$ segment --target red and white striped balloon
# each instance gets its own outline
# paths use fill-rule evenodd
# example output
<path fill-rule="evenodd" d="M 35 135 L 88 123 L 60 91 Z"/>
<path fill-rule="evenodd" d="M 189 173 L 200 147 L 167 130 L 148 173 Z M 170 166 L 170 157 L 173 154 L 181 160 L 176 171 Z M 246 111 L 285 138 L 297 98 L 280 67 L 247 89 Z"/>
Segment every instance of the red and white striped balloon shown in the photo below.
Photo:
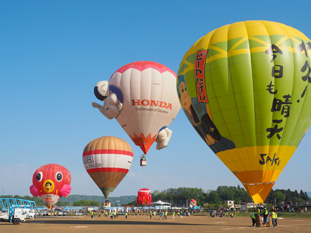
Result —
<path fill-rule="evenodd" d="M 106 198 L 108 197 L 109 193 L 113 191 L 126 175 L 130 169 L 132 164 L 133 158 L 133 152 L 131 146 L 125 141 L 119 138 L 111 136 L 106 136 L 97 138 L 88 143 L 84 150 L 83 155 L 83 162 L 86 170 L 93 180 L 101 190 Z"/>

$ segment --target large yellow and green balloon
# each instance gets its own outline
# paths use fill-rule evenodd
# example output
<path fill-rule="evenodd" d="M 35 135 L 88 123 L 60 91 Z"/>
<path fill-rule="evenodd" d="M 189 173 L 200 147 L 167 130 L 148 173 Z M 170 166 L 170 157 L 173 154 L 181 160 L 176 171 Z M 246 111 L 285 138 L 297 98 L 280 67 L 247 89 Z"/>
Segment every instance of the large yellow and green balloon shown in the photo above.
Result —
<path fill-rule="evenodd" d="M 280 23 L 265 21 L 245 21 L 223 26 L 207 34 L 198 40 L 186 53 L 179 67 L 177 89 L 181 105 L 187 117 L 200 136 L 220 159 L 243 184 L 255 203 L 263 203 L 275 182 L 296 149 L 300 141 L 310 126 L 311 120 L 311 42 L 303 33 L 289 26 Z"/>

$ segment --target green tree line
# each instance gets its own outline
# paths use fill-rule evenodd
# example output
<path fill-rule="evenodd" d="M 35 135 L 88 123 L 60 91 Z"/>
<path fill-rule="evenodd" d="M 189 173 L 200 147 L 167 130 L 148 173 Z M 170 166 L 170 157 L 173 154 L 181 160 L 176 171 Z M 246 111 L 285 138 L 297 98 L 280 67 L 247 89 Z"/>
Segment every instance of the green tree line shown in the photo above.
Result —
<path fill-rule="evenodd" d="M 289 190 L 291 189 L 284 190 L 286 189 L 277 189 L 275 190 L 270 192 L 266 200 L 266 202 L 273 203 L 278 203 L 287 202 L 287 203 L 291 201 L 291 202 L 301 204 L 308 202 L 311 200 L 308 196 L 307 193 L 301 190 L 300 190 L 299 194 L 297 190 L 293 191 Z"/>
<path fill-rule="evenodd" d="M 202 206 L 206 203 L 211 204 L 224 204 L 228 200 L 233 200 L 236 204 L 240 204 L 242 202 L 252 202 L 251 198 L 244 188 L 242 188 L 238 185 L 237 187 L 233 186 L 220 186 L 215 190 L 210 190 L 205 192 L 200 188 L 172 188 L 162 191 L 155 190 L 152 194 L 153 201 L 160 200 L 170 202 L 174 206 L 181 206 L 189 202 L 192 198 L 196 200 L 198 205 Z M 306 192 L 302 191 L 298 192 L 297 190 L 293 191 L 289 189 L 286 190 L 282 189 L 277 189 L 275 190 L 271 190 L 267 198 L 266 199 L 265 203 L 279 203 L 292 201 L 292 202 L 301 204 L 311 201 Z"/>
<path fill-rule="evenodd" d="M 73 206 L 101 206 L 101 203 L 97 201 L 89 200 L 79 200 L 81 201 L 77 201 L 73 202 Z"/>
<path fill-rule="evenodd" d="M 174 206 L 180 206 L 185 205 L 187 201 L 189 202 L 192 198 L 196 200 L 198 205 L 204 205 L 205 203 L 214 204 L 223 204 L 227 200 L 233 200 L 237 203 L 244 202 L 251 202 L 252 200 L 244 188 L 232 186 L 220 186 L 215 190 L 210 190 L 206 192 L 199 188 L 189 188 L 183 187 L 174 189 L 172 188 L 162 191 L 155 190 L 152 194 L 152 200 L 160 200 L 170 202 Z"/>

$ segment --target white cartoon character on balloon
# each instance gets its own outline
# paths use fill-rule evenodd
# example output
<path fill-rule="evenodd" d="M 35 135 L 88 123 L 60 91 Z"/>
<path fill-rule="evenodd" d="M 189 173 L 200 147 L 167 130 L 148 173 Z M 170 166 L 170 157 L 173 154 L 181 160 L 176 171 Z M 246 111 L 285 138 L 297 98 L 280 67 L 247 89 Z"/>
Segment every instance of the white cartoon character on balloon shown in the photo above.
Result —
<path fill-rule="evenodd" d="M 109 91 L 109 85 L 108 81 L 101 81 L 96 84 L 96 85 L 94 89 L 94 93 L 95 95 L 99 100 L 104 101 L 103 106 L 97 103 L 93 102 L 92 105 L 95 108 L 99 109 L 100 112 L 109 119 L 112 119 L 117 117 L 121 111 L 123 106 L 123 105 L 118 98 L 116 94 L 111 91 Z"/>
<path fill-rule="evenodd" d="M 97 99 L 103 101 L 103 104 L 101 105 L 95 102 L 92 102 L 92 106 L 100 111 L 103 115 L 109 119 L 117 118 L 121 112 L 123 108 L 123 97 L 122 93 L 119 88 L 116 87 L 112 85 L 111 84 L 110 86 L 108 81 L 101 81 L 96 84 L 96 85 L 94 89 L 94 93 Z M 164 148 L 167 147 L 172 135 L 172 131 L 166 127 L 164 125 L 159 131 L 156 140 L 157 146 L 155 147 L 159 150 Z"/>

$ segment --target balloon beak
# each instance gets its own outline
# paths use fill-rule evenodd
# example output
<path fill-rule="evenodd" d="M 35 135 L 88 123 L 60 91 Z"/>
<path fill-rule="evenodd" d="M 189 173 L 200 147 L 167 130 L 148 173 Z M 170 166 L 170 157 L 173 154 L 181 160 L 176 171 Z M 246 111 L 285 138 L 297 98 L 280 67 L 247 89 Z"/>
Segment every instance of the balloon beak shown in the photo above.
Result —
<path fill-rule="evenodd" d="M 43 188 L 42 186 L 43 190 L 47 193 L 49 193 L 53 192 L 55 186 L 53 181 L 49 179 L 47 180 L 45 180 L 43 184 Z"/>

